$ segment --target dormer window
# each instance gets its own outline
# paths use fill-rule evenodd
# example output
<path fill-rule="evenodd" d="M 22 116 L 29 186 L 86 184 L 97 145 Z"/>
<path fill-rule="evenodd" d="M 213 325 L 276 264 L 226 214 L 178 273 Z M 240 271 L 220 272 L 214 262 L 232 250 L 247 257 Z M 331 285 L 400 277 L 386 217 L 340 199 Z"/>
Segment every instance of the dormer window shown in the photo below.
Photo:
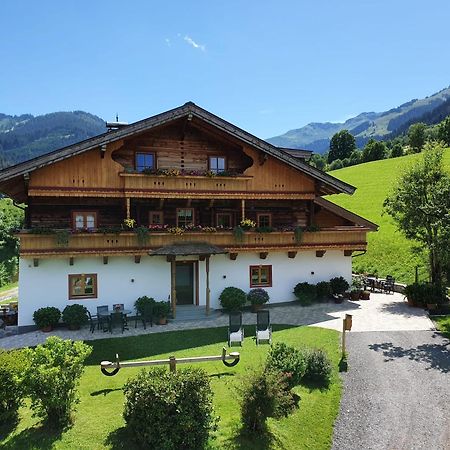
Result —
<path fill-rule="evenodd" d="M 210 156 L 209 159 L 209 170 L 213 173 L 217 174 L 226 170 L 226 158 L 223 156 Z"/>
<path fill-rule="evenodd" d="M 135 168 L 138 172 L 142 172 L 145 170 L 150 170 L 155 169 L 155 154 L 150 152 L 136 152 L 135 155 Z"/>

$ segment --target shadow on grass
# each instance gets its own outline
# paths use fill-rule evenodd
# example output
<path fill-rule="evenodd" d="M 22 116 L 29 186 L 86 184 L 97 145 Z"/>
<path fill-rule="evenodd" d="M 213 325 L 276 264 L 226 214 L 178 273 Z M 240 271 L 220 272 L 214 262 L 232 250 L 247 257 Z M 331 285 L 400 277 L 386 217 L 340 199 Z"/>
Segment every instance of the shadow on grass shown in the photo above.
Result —
<path fill-rule="evenodd" d="M 251 433 L 245 430 L 237 428 L 233 434 L 234 436 L 225 443 L 225 449 L 230 450 L 268 450 L 274 448 L 281 449 L 285 448 L 281 439 L 276 436 L 266 427 L 262 430 Z"/>
<path fill-rule="evenodd" d="M 90 395 L 91 396 L 97 396 L 101 395 L 105 396 L 110 393 L 116 391 L 121 391 L 124 389 L 122 388 L 113 388 L 115 389 L 107 388 L 109 389 L 104 389 L 97 391 L 92 392 Z"/>
<path fill-rule="evenodd" d="M 14 436 L 7 442 L 0 444 L 0 449 L 14 450 L 21 449 L 38 448 L 41 450 L 45 450 L 54 448 L 54 443 L 61 439 L 62 430 L 56 430 L 45 425 L 41 425 L 36 427 L 26 429 Z"/>
<path fill-rule="evenodd" d="M 103 339 L 84 342 L 94 348 L 85 365 L 98 365 L 100 361 L 105 360 L 115 361 L 115 354 L 118 353 L 121 360 L 133 360 L 145 358 L 151 358 L 152 356 L 180 351 L 192 348 L 215 344 L 227 347 L 227 327 L 220 327 L 216 328 L 208 328 L 165 332 L 119 338 Z M 255 334 L 255 326 L 250 325 L 245 327 L 245 336 L 249 337 Z M 294 327 L 287 325 L 275 325 L 272 330 L 277 331 Z"/>
<path fill-rule="evenodd" d="M 105 441 L 105 446 L 107 446 L 113 450 L 126 449 L 130 450 L 139 449 L 139 447 L 134 444 L 132 435 L 129 431 L 127 427 L 124 426 L 122 427 L 110 432 Z"/>
<path fill-rule="evenodd" d="M 1 442 L 5 439 L 16 429 L 19 422 L 19 416 L 0 424 L 0 442 Z"/>

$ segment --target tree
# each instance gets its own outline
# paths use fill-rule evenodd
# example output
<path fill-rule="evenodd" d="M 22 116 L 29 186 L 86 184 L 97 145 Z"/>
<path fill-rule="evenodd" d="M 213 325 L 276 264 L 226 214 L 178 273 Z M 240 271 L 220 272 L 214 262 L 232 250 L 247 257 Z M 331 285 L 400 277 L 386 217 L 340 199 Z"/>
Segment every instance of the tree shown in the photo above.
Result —
<path fill-rule="evenodd" d="M 438 127 L 438 138 L 446 144 L 444 145 L 450 146 L 450 116 L 449 116 L 441 122 Z"/>
<path fill-rule="evenodd" d="M 409 127 L 408 134 L 408 141 L 411 148 L 417 153 L 421 152 L 425 144 L 426 140 L 426 125 L 420 122 L 414 124 Z"/>
<path fill-rule="evenodd" d="M 341 159 L 336 159 L 329 165 L 329 169 L 330 171 L 340 169 L 344 167 Z"/>
<path fill-rule="evenodd" d="M 332 136 L 330 143 L 330 150 L 328 156 L 328 163 L 330 163 L 337 159 L 343 160 L 350 157 L 351 153 L 356 149 L 355 139 L 353 135 L 347 130 L 342 130 Z"/>
<path fill-rule="evenodd" d="M 315 167 L 320 170 L 324 170 L 326 165 L 326 160 L 322 155 L 314 153 L 311 157 L 309 161 L 310 165 L 314 166 Z"/>
<path fill-rule="evenodd" d="M 361 163 L 362 161 L 362 152 L 359 150 L 355 150 L 351 153 L 350 158 L 350 165 L 356 165 Z"/>
<path fill-rule="evenodd" d="M 384 143 L 373 139 L 370 139 L 364 148 L 362 154 L 362 159 L 364 162 L 380 160 L 385 158 L 386 152 L 386 147 Z"/>
<path fill-rule="evenodd" d="M 445 278 L 449 271 L 449 259 L 448 250 L 450 246 L 450 175 L 444 171 L 442 162 L 443 156 L 443 147 L 437 143 L 431 143 L 426 146 L 423 158 L 404 173 L 391 194 L 384 202 L 384 210 L 395 219 L 400 230 L 407 238 L 416 242 L 420 250 L 428 255 L 429 267 L 432 282 L 439 283 L 445 282 Z"/>
<path fill-rule="evenodd" d="M 395 143 L 392 147 L 390 157 L 393 158 L 403 156 L 403 148 L 401 144 L 399 143 Z"/>

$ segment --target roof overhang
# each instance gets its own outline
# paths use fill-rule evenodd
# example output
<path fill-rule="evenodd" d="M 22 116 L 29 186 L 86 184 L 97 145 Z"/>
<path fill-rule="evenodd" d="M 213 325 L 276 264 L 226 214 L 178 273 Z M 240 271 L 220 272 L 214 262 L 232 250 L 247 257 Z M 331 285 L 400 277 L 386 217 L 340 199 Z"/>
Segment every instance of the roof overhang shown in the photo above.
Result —
<path fill-rule="evenodd" d="M 150 252 L 149 253 L 150 256 L 170 256 L 174 257 L 179 256 L 203 256 L 221 254 L 227 254 L 228 252 L 224 249 L 220 247 L 210 244 L 206 242 L 184 242 L 161 247 Z"/>

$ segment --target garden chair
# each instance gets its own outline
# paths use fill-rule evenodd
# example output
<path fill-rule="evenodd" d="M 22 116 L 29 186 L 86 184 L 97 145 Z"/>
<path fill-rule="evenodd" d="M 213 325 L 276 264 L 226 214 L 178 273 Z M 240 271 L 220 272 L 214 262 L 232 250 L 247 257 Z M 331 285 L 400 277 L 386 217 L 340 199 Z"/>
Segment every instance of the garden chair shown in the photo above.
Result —
<path fill-rule="evenodd" d="M 152 328 L 153 324 L 153 309 L 150 305 L 144 309 L 143 313 L 141 313 L 137 310 L 136 309 L 135 326 L 136 329 L 138 321 L 142 321 L 145 330 L 146 329 L 146 324 L 149 323 Z"/>
<path fill-rule="evenodd" d="M 98 327 L 99 327 L 99 317 L 98 319 L 97 315 L 91 315 L 90 311 L 88 310 L 87 312 L 89 320 L 90 328 L 91 333 L 94 333 L 95 328 Z"/>
<path fill-rule="evenodd" d="M 242 312 L 231 312 L 229 315 L 228 339 L 228 345 L 231 346 L 233 342 L 238 342 L 241 347 L 244 337 L 244 329 L 242 323 Z"/>
<path fill-rule="evenodd" d="M 100 306 L 97 306 L 97 315 L 98 321 L 97 325 L 98 329 L 103 328 L 101 329 L 105 330 L 109 328 L 108 320 L 108 316 L 104 315 L 103 316 L 100 314 L 104 313 L 108 313 L 109 307 L 108 309 L 108 305 L 104 305 Z"/>
<path fill-rule="evenodd" d="M 270 345 L 272 341 L 272 328 L 270 322 L 270 314 L 269 310 L 261 310 L 257 312 L 256 338 L 256 344 L 258 345 L 261 340 L 269 341 L 268 342 Z"/>
<path fill-rule="evenodd" d="M 126 318 L 126 316 L 120 311 L 115 311 L 110 314 L 109 321 L 109 330 L 111 334 L 115 324 L 117 324 L 121 327 L 122 331 L 123 334 L 124 330 L 128 330 L 128 324 Z"/>
<path fill-rule="evenodd" d="M 395 277 L 394 279 L 391 275 L 387 275 L 382 287 L 384 292 L 384 293 L 388 294 L 389 293 L 393 293 L 394 291 Z"/>
<path fill-rule="evenodd" d="M 113 304 L 113 310 L 116 311 L 123 311 L 124 309 L 124 304 Z"/>

